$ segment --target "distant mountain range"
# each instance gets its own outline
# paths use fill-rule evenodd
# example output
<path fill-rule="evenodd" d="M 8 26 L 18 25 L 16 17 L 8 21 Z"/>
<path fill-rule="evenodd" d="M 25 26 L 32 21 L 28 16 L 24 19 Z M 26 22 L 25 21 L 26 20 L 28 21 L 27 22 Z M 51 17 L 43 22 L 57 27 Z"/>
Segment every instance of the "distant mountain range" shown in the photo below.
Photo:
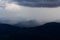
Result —
<path fill-rule="evenodd" d="M 21 28 L 19 27 L 14 25 L 4 24 L 0 24 L 0 40 L 57 40 L 60 36 L 60 23 L 52 22 L 51 23 L 47 23 L 41 26 L 39 26 L 27 28 L 23 27 L 25 28 Z M 21 27 L 22 27 L 22 26 L 21 25 Z"/>
<path fill-rule="evenodd" d="M 21 26 L 24 27 L 34 27 L 40 25 L 40 23 L 38 21 L 34 20 L 22 20 L 24 19 L 18 20 L 13 20 L 5 19 L 1 19 L 0 22 L 1 23 L 13 25 L 21 27 Z"/>
<path fill-rule="evenodd" d="M 30 27 L 34 27 L 40 25 L 40 23 L 35 20 L 28 20 L 30 21 L 25 21 L 19 22 L 13 25 L 18 26 L 23 28 L 24 27 L 29 28 Z"/>

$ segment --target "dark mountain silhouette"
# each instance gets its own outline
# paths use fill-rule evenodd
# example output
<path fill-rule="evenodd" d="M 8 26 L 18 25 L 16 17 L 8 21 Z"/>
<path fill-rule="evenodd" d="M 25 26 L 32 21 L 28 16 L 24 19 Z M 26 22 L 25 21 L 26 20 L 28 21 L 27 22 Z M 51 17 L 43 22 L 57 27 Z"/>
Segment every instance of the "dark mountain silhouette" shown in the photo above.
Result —
<path fill-rule="evenodd" d="M 39 26 L 28 28 L 21 28 L 17 26 L 14 26 L 6 24 L 0 24 L 0 40 L 57 40 L 60 36 L 60 23 L 52 22 L 50 23 L 48 23 L 41 26 Z"/>

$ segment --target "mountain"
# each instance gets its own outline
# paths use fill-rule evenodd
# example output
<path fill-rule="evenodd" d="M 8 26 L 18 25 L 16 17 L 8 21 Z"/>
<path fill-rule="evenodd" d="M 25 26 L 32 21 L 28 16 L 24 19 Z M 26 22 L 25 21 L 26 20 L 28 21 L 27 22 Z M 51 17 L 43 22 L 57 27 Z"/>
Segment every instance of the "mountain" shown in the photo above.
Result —
<path fill-rule="evenodd" d="M 6 24 L 0 24 L 0 40 L 8 40 L 9 39 L 11 35 L 15 34 L 19 29 L 20 31 L 20 28 L 18 27 Z"/>
<path fill-rule="evenodd" d="M 17 26 L 13 25 L 4 24 L 0 24 L 0 40 L 58 40 L 56 39 L 60 38 L 60 23 L 52 22 L 51 23 L 47 23 L 41 26 L 39 26 L 27 28 L 23 27 L 25 28 L 21 28 Z"/>
<path fill-rule="evenodd" d="M 57 40 L 60 36 L 60 23 L 52 22 L 51 23 L 47 23 L 41 26 L 32 27 L 30 28 L 26 28 L 22 30 L 16 34 L 15 34 L 14 38 L 16 38 L 16 40 L 18 39 L 22 40 L 20 39 L 25 40 L 35 40 L 39 39 L 40 40 L 45 40 L 43 39 L 48 40 Z"/>
<path fill-rule="evenodd" d="M 22 27 L 28 27 L 26 28 L 33 27 L 40 25 L 40 23 L 35 20 L 30 20 L 26 21 L 18 22 L 19 23 L 13 25 L 17 26 Z"/>

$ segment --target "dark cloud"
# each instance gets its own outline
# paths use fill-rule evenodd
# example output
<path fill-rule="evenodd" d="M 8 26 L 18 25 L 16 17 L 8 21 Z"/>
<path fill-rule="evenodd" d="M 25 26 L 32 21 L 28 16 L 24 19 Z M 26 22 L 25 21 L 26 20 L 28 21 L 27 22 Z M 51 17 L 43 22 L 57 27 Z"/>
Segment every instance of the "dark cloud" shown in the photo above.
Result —
<path fill-rule="evenodd" d="M 60 0 L 13 0 L 18 3 L 17 4 L 24 6 L 35 7 L 55 7 L 60 6 Z"/>

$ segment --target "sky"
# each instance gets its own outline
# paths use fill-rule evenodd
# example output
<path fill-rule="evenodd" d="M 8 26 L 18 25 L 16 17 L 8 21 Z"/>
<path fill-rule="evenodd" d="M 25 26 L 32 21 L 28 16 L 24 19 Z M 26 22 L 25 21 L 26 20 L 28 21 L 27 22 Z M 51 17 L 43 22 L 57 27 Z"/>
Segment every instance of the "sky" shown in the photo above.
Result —
<path fill-rule="evenodd" d="M 48 22 L 59 22 L 60 21 L 60 0 L 0 0 L 0 20 L 3 20 L 4 23 L 4 20 L 9 20 L 9 22 L 8 23 L 11 23 L 14 24 L 20 22 L 20 21 L 36 20 L 41 23 L 40 24 L 43 24 Z M 7 23 L 7 22 L 6 23 Z"/>

